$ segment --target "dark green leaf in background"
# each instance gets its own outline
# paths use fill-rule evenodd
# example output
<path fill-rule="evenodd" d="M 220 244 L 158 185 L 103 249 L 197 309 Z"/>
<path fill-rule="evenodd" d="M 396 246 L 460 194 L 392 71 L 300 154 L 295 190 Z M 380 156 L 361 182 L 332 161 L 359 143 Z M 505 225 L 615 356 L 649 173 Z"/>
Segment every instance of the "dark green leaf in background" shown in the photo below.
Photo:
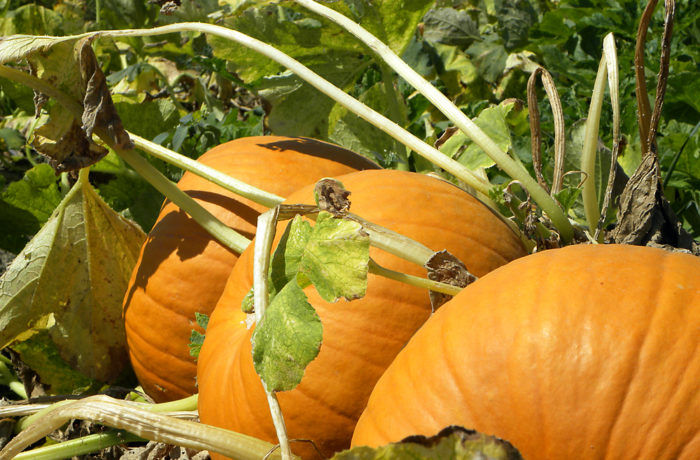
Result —
<path fill-rule="evenodd" d="M 53 169 L 47 164 L 40 164 L 27 171 L 23 179 L 10 184 L 0 195 L 0 248 L 7 250 L 14 253 L 18 253 L 47 220 L 62 198 L 57 183 L 57 178 Z"/>
<path fill-rule="evenodd" d="M 423 37 L 428 41 L 457 46 L 463 49 L 469 46 L 477 39 L 481 38 L 477 24 L 469 15 L 466 11 L 461 11 L 445 7 L 447 8 L 438 8 L 429 10 L 426 14 L 423 21 L 424 25 Z"/>

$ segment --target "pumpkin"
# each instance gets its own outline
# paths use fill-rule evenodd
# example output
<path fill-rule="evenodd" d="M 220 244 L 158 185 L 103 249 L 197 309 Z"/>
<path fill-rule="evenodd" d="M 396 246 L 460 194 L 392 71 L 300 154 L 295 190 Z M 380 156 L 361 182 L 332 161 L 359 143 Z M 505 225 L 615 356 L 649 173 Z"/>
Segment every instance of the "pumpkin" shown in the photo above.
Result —
<path fill-rule="evenodd" d="M 418 327 L 432 314 L 428 291 L 370 274 L 366 295 L 359 300 L 328 303 L 322 300 L 312 286 L 304 290 L 319 315 L 323 326 L 323 342 L 318 356 L 307 368 L 299 386 L 278 396 L 290 439 L 311 439 L 325 456 L 348 447 L 354 426 L 375 382 Z M 505 223 L 478 200 L 450 183 L 421 174 L 391 170 L 355 172 L 338 178 L 350 192 L 351 211 L 371 221 L 419 241 L 434 250 L 447 249 L 463 261 L 471 272 L 480 276 L 526 253 L 519 238 Z M 261 382 L 253 367 L 250 341 L 252 332 L 242 325 L 241 301 L 252 285 L 253 244 L 243 254 L 234 268 L 210 320 L 198 362 L 199 412 L 202 422 L 250 435 L 275 443 L 277 439 Z M 424 268 L 372 247 L 369 255 L 382 266 L 414 275 L 425 276 Z M 313 188 L 309 186 L 289 196 L 287 203 L 313 203 Z M 319 458 L 309 443 L 292 443 L 292 451 L 307 458 Z M 281 234 L 284 227 L 280 224 L 277 233 Z"/>
<path fill-rule="evenodd" d="M 195 312 L 209 314 L 216 304 L 238 255 L 216 241 L 190 217 L 175 205 L 166 201 L 142 248 L 126 292 L 123 307 L 128 347 L 133 369 L 145 392 L 158 402 L 182 398 L 195 393 L 196 363 L 188 348 L 191 332 L 195 325 Z M 201 156 L 198 161 L 251 185 L 275 194 L 284 196 L 305 185 L 326 176 L 344 174 L 358 169 L 377 168 L 375 164 L 352 152 L 328 143 L 304 138 L 263 136 L 238 139 L 218 146 Z M 253 237 L 257 216 L 266 208 L 247 199 L 242 198 L 188 171 L 177 184 L 215 216 L 234 229 L 249 237 Z"/>
<path fill-rule="evenodd" d="M 509 440 L 527 459 L 700 459 L 700 259 L 687 254 L 674 253 L 655 248 L 615 245 L 582 245 L 542 252 L 514 261 L 470 285 L 441 308 L 408 343 L 377 384 L 356 427 L 352 445 L 378 446 L 415 434 L 431 435 L 448 425 L 459 425 Z"/>

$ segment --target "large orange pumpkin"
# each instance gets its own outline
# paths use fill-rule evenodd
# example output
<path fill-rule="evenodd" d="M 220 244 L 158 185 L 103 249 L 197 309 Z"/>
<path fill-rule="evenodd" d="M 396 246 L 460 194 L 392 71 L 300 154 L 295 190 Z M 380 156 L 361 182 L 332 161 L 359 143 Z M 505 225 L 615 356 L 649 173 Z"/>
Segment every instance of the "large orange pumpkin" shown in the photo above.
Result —
<path fill-rule="evenodd" d="M 586 245 L 542 252 L 510 263 L 474 283 L 442 307 L 409 342 L 377 384 L 354 433 L 353 445 L 381 445 L 414 434 L 432 435 L 452 423 L 507 439 L 528 459 L 700 459 L 700 258 L 647 247 Z"/>
<path fill-rule="evenodd" d="M 360 300 L 329 303 L 323 301 L 312 286 L 305 290 L 321 319 L 323 326 L 323 342 L 318 357 L 310 363 L 299 386 L 293 390 L 278 394 L 290 439 L 312 439 L 325 456 L 349 446 L 352 431 L 375 382 L 418 327 L 432 314 L 427 291 L 370 274 L 366 296 Z M 446 182 L 420 174 L 399 171 L 379 170 L 354 173 L 338 178 L 350 192 L 351 212 L 417 240 L 434 250 L 447 249 L 463 261 L 474 275 L 480 276 L 511 260 L 524 255 L 525 251 L 517 235 L 484 205 L 467 193 Z M 276 443 L 276 437 L 262 385 L 253 367 L 251 355 L 251 331 L 242 326 L 241 300 L 252 285 L 252 245 L 241 256 L 210 319 L 198 364 L 199 412 L 202 422 L 247 434 Z M 371 256 L 382 266 L 414 275 L 426 276 L 423 268 L 371 247 Z M 307 187 L 288 197 L 288 203 L 313 203 L 312 187 Z M 308 458 L 318 458 L 313 448 L 304 443 L 292 443 L 295 452 Z"/>
<path fill-rule="evenodd" d="M 155 224 L 142 248 L 125 296 L 124 309 L 127 340 L 133 368 L 146 393 L 158 402 L 178 399 L 195 393 L 196 361 L 190 356 L 188 346 L 196 312 L 208 314 L 213 310 L 238 255 L 216 241 L 192 219 L 175 205 L 166 201 Z M 264 136 L 238 139 L 218 146 L 201 156 L 198 161 L 251 185 L 278 195 L 284 196 L 303 186 L 326 176 L 345 174 L 359 169 L 376 168 L 375 164 L 352 152 L 329 143 L 303 138 Z M 249 237 L 253 237 L 257 218 L 264 207 L 227 191 L 192 173 L 185 173 L 178 185 L 215 216 L 234 229 Z"/>

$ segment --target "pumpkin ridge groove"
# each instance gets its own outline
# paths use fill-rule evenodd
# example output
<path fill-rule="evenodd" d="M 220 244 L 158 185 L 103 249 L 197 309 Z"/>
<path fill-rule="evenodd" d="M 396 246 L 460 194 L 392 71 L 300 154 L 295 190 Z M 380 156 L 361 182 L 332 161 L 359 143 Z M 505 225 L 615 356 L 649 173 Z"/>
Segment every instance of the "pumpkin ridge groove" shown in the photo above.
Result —
<path fill-rule="evenodd" d="M 383 365 L 377 364 L 366 359 L 362 356 L 347 350 L 345 347 L 340 346 L 336 346 L 331 343 L 324 342 L 322 345 L 322 349 L 327 348 L 338 354 L 343 354 L 348 356 L 352 359 L 356 359 L 361 361 L 367 365 L 383 370 L 386 367 Z"/>
<path fill-rule="evenodd" d="M 659 287 L 664 285 L 661 281 L 662 277 L 666 276 L 665 267 L 669 258 L 662 257 L 656 271 L 657 276 L 651 277 L 654 279 L 654 285 L 652 289 L 654 293 L 654 298 L 653 303 L 655 306 L 652 317 L 648 319 L 645 326 L 643 336 L 636 352 L 632 372 L 626 372 L 627 378 L 623 397 L 615 412 L 614 420 L 609 430 L 606 430 L 607 438 L 604 444 L 605 448 L 604 452 L 608 453 L 611 447 L 611 443 L 614 438 L 620 422 L 629 403 L 629 399 L 633 384 L 637 379 L 638 374 L 640 370 L 642 357 L 647 346 L 651 328 L 656 318 L 660 313 L 659 303 L 660 291 Z M 643 436 L 642 446 L 635 445 L 637 455 L 645 450 L 646 444 L 650 440 L 650 436 Z M 659 272 L 663 276 L 658 276 Z M 649 277 L 644 277 L 644 279 L 648 279 Z"/>

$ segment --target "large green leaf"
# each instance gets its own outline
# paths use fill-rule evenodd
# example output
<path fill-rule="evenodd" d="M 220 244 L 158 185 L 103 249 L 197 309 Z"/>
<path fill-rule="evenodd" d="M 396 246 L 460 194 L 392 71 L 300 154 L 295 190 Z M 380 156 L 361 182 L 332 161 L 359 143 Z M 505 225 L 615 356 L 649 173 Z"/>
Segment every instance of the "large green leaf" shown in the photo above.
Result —
<path fill-rule="evenodd" d="M 62 358 L 85 376 L 102 381 L 111 381 L 121 374 L 128 362 L 125 346 L 125 337 L 121 315 L 121 305 L 126 286 L 145 236 L 138 226 L 120 217 L 101 200 L 87 181 L 87 173 L 82 173 L 80 179 L 59 205 L 49 220 L 20 253 L 0 279 L 0 346 L 6 346 L 29 337 L 37 331 L 46 329 Z"/>
<path fill-rule="evenodd" d="M 359 41 L 337 26 L 291 2 L 284 1 L 248 8 L 227 22 L 228 26 L 272 45 L 298 60 L 338 87 L 346 89 L 359 77 L 371 61 L 371 56 Z M 254 82 L 260 93 L 271 105 L 268 124 L 273 133 L 283 135 L 299 135 L 327 138 L 329 129 L 327 120 L 335 102 L 270 60 L 244 47 L 216 37 L 209 39 L 216 56 L 228 60 L 231 68 L 247 82 Z M 398 5 L 393 1 L 348 0 L 326 4 L 357 21 L 398 53 L 402 52 L 409 44 L 421 19 L 433 2 L 422 0 L 407 0 Z M 385 101 L 377 110 L 387 114 Z"/>
<path fill-rule="evenodd" d="M 320 319 L 313 308 L 308 302 L 306 296 L 295 280 L 291 280 L 271 301 L 262 320 L 256 327 L 252 337 L 254 366 L 268 391 L 283 391 L 292 389 L 298 385 L 302 378 L 306 367 L 317 355 L 320 349 L 322 337 L 322 325 Z"/>

